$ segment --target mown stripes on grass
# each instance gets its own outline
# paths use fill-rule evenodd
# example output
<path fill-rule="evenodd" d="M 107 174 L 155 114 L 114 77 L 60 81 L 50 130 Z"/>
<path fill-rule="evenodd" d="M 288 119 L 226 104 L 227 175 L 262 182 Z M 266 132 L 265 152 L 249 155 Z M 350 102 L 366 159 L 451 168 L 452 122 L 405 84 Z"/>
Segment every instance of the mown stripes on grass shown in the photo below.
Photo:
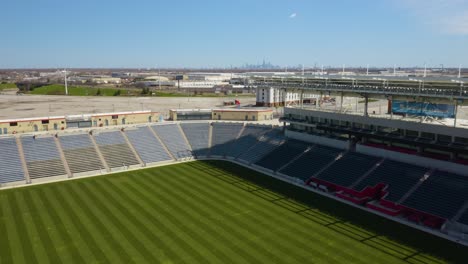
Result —
<path fill-rule="evenodd" d="M 182 164 L 86 179 L 50 184 L 0 192 L 0 263 L 259 263 L 426 263 L 442 263 L 442 261 L 406 245 L 395 242 L 380 234 L 355 225 L 343 218 L 339 219 L 317 207 L 292 200 L 282 193 L 278 193 L 246 180 L 240 174 L 247 173 L 258 174 L 221 162 L 192 162 Z"/>
<path fill-rule="evenodd" d="M 249 202 L 249 196 L 232 196 L 232 191 L 228 186 L 220 185 L 215 182 L 200 177 L 201 184 L 192 187 L 194 188 L 206 188 L 208 191 L 213 189 L 218 193 L 222 194 L 222 197 L 228 198 L 234 202 L 230 205 L 242 205 L 247 208 L 257 216 L 256 219 L 252 219 L 242 226 L 246 227 L 253 223 L 262 225 L 264 230 L 271 230 L 276 234 L 281 234 L 282 237 L 294 243 L 282 245 L 288 247 L 286 250 L 279 250 L 282 255 L 286 255 L 293 250 L 296 257 L 302 257 L 301 262 L 313 259 L 328 259 L 335 262 L 344 261 L 351 261 L 355 258 L 354 254 L 347 254 L 348 249 L 341 250 L 335 254 L 327 256 L 326 253 L 330 250 L 325 247 L 327 243 L 326 233 L 321 233 L 315 232 L 307 233 L 305 226 L 297 230 L 298 222 L 282 221 L 284 219 L 276 217 L 284 212 L 279 208 L 272 208 L 269 210 L 263 210 L 267 207 L 260 206 L 256 203 Z M 208 197 L 200 204 L 207 205 L 212 201 L 216 201 L 216 197 Z M 282 242 L 280 240 L 273 238 L 269 242 Z M 207 196 L 210 194 L 200 189 L 200 193 L 206 193 Z M 217 190 L 215 189 L 220 187 L 228 190 Z M 314 230 L 314 226 L 310 226 L 310 230 Z M 343 246 L 352 247 L 352 244 Z M 309 247 L 311 243 L 315 247 Z M 186 183 L 180 186 L 187 186 Z M 288 233 L 283 231 L 288 229 Z M 181 177 L 177 180 L 183 180 Z M 197 177 L 200 175 L 192 175 Z M 231 211 L 237 211 L 235 209 Z"/>

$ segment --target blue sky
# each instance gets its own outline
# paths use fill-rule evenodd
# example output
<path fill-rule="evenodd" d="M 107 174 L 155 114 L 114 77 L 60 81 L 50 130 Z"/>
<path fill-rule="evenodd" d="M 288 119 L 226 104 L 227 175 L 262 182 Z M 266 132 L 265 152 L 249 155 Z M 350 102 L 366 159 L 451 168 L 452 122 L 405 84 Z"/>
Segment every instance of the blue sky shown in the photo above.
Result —
<path fill-rule="evenodd" d="M 303 64 L 309 67 L 316 65 L 338 66 L 343 64 L 357 66 L 421 66 L 425 63 L 432 66 L 441 65 L 457 67 L 461 64 L 468 68 L 468 0 L 282 0 L 191 1 L 177 0 L 169 1 L 147 0 L 124 1 L 90 0 L 61 1 L 49 0 L 5 0 L 0 3 L 1 12 L 0 35 L 0 68 L 47 67 L 73 68 L 78 67 L 220 67 L 239 66 L 245 63 L 258 63 L 265 59 L 281 66 Z"/>

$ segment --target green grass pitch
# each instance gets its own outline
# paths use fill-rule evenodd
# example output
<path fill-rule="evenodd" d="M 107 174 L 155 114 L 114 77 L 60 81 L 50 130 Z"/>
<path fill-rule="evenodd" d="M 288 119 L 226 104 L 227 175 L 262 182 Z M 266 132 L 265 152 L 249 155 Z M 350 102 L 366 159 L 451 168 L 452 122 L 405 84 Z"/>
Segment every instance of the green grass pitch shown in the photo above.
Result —
<path fill-rule="evenodd" d="M 0 191 L 0 263 L 221 263 L 433 263 L 456 262 L 463 263 L 468 255 L 466 248 L 393 222 L 228 162 L 216 161 L 197 161 L 192 162 L 89 178 Z"/>

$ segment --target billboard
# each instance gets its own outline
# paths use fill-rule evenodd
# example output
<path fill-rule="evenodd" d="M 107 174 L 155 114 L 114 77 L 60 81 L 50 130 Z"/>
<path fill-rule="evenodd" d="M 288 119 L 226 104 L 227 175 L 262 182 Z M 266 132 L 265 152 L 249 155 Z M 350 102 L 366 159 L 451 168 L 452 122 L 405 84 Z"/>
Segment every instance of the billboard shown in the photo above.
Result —
<path fill-rule="evenodd" d="M 446 104 L 438 104 L 423 102 L 415 102 L 396 100 L 392 100 L 392 112 L 395 114 L 407 115 L 426 116 L 445 118 L 454 118 L 455 114 L 455 106 Z"/>

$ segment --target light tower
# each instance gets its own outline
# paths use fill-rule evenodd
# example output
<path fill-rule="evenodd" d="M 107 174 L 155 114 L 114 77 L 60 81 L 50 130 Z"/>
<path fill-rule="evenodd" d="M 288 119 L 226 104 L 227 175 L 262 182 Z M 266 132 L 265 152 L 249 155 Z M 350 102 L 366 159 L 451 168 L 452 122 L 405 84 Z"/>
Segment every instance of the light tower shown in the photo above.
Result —
<path fill-rule="evenodd" d="M 67 80 L 67 73 L 65 68 L 64 71 L 64 79 L 65 91 L 65 95 L 68 95 L 68 91 Z"/>

